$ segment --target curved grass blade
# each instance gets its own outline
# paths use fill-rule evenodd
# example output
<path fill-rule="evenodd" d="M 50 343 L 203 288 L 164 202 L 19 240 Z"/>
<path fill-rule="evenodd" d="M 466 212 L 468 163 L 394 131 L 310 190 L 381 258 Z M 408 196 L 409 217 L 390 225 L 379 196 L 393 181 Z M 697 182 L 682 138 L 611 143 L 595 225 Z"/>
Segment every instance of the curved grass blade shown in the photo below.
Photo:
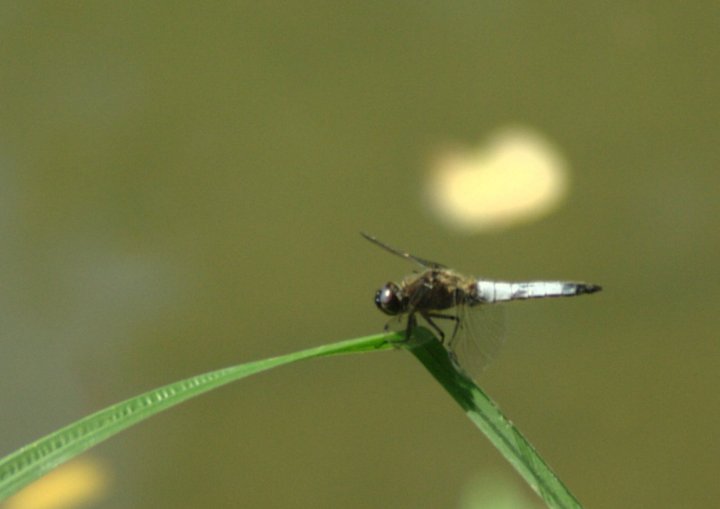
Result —
<path fill-rule="evenodd" d="M 453 364 L 446 350 L 427 329 L 416 328 L 413 340 L 402 345 L 411 351 L 433 376 L 450 394 L 463 409 L 467 415 L 546 503 L 550 508 L 577 509 L 582 507 L 578 501 L 552 471 L 532 446 L 486 394 L 469 378 Z"/>
<path fill-rule="evenodd" d="M 331 344 L 259 361 L 242 364 L 196 376 L 152 390 L 106 408 L 79 420 L 28 445 L 0 460 L 0 497 L 1 501 L 54 468 L 125 429 L 191 398 L 239 379 L 282 365 L 310 358 L 341 354 L 355 353 L 393 348 L 393 343 L 402 338 L 396 334 L 380 334 Z"/>

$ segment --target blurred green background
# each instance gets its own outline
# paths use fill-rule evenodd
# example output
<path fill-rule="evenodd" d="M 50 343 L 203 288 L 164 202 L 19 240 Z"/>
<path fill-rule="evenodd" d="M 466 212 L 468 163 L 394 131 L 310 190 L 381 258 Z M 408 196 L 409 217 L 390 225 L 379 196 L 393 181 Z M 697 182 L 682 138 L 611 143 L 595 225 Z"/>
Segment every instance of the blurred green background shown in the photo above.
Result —
<path fill-rule="evenodd" d="M 507 311 L 508 339 L 502 354 L 480 382 L 587 507 L 706 507 L 719 499 L 720 439 L 718 318 L 720 226 L 720 107 L 720 10 L 713 2 L 624 4 L 521 3 L 380 2 L 45 3 L 0 3 L 0 340 L 1 455 L 92 411 L 160 385 L 216 368 L 380 331 L 385 321 L 371 302 L 375 288 L 410 269 L 403 261 L 382 253 L 358 236 L 358 230 L 470 273 L 505 279 L 548 278 L 583 279 L 604 285 L 604 293 L 580 299 L 511 305 Z M 476 485 L 507 486 L 535 508 L 539 503 L 511 468 L 409 354 L 390 352 L 303 363 L 245 380 L 152 419 L 88 452 L 110 473 L 107 489 L 93 506 L 113 508 L 276 507 L 471 507 L 467 494 L 477 492 L 478 507 L 496 507 Z M 459 235 L 436 222 L 420 198 L 429 152 L 448 141 L 471 144 L 510 122 L 530 125 L 561 147 L 572 172 L 570 195 L 560 208 L 542 220 L 487 235 Z"/>

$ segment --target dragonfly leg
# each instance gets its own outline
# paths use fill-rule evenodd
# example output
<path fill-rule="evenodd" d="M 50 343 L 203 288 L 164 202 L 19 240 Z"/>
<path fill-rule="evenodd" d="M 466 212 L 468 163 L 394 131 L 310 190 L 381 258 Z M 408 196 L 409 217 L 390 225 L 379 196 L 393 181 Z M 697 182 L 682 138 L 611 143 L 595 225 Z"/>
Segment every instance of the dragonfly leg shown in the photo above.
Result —
<path fill-rule="evenodd" d="M 415 316 L 415 312 L 411 312 L 408 316 L 407 321 L 405 333 L 405 341 L 409 341 L 414 330 L 417 325 L 417 320 Z"/>
<path fill-rule="evenodd" d="M 426 321 L 433 329 L 438 335 L 441 344 L 445 344 L 444 343 L 445 334 L 443 332 L 433 321 L 426 313 L 422 313 L 423 317 Z"/>
<path fill-rule="evenodd" d="M 420 301 L 427 291 L 432 290 L 431 286 L 426 284 L 416 291 L 408 304 L 409 311 L 407 321 L 405 336 L 408 341 L 417 325 L 417 319 L 415 315 L 418 311 L 416 308 L 416 304 Z M 433 323 L 432 325 L 434 329 L 442 334 Z M 425 313 L 421 311 L 420 312 L 424 318 L 425 317 Z"/>
<path fill-rule="evenodd" d="M 433 322 L 432 318 L 439 319 L 450 320 L 455 322 L 452 334 L 449 341 L 452 342 L 456 336 L 459 328 L 460 322 L 459 316 L 436 313 L 430 313 L 426 312 L 422 314 L 423 318 L 427 321 L 440 336 L 441 343 L 445 344 L 444 343 L 445 335 L 437 325 Z"/>

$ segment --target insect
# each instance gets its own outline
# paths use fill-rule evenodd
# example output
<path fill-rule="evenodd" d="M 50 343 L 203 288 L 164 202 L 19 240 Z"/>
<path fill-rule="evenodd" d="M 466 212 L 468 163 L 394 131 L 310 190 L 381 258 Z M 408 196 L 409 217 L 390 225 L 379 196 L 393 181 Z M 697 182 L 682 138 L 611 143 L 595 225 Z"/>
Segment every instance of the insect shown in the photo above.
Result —
<path fill-rule="evenodd" d="M 463 275 L 439 263 L 427 260 L 392 247 L 365 233 L 361 233 L 366 239 L 385 250 L 420 265 L 421 269 L 407 276 L 399 282 L 388 282 L 375 293 L 375 305 L 385 314 L 398 318 L 406 317 L 405 335 L 408 340 L 417 326 L 419 316 L 435 331 L 439 339 L 448 350 L 453 360 L 468 368 L 467 364 L 475 365 L 475 369 L 469 369 L 473 373 L 481 371 L 493 357 L 500 344 L 503 332 L 501 318 L 490 318 L 494 313 L 486 313 L 496 304 L 509 301 L 553 297 L 570 297 L 598 292 L 602 289 L 599 285 L 566 281 L 540 281 L 510 282 L 490 280 Z M 439 326 L 439 322 L 451 324 L 450 331 Z"/>

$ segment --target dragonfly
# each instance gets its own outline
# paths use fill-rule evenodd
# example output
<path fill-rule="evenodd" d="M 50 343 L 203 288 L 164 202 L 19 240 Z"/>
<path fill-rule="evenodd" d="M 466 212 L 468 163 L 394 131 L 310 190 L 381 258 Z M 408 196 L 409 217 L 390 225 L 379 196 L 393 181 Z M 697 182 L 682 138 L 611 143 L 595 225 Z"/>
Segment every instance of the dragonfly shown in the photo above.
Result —
<path fill-rule="evenodd" d="M 380 311 L 397 319 L 405 319 L 405 339 L 409 340 L 418 324 L 419 316 L 435 331 L 439 340 L 447 350 L 453 362 L 475 378 L 494 358 L 504 336 L 503 318 L 498 303 L 520 300 L 557 297 L 571 297 L 599 292 L 603 287 L 595 284 L 567 281 L 538 281 L 512 282 L 491 280 L 464 275 L 439 263 L 427 260 L 390 246 L 368 234 L 360 232 L 364 238 L 388 252 L 415 263 L 421 268 L 397 282 L 389 282 L 376 291 L 375 304 Z M 384 326 L 387 331 L 393 319 Z"/>

